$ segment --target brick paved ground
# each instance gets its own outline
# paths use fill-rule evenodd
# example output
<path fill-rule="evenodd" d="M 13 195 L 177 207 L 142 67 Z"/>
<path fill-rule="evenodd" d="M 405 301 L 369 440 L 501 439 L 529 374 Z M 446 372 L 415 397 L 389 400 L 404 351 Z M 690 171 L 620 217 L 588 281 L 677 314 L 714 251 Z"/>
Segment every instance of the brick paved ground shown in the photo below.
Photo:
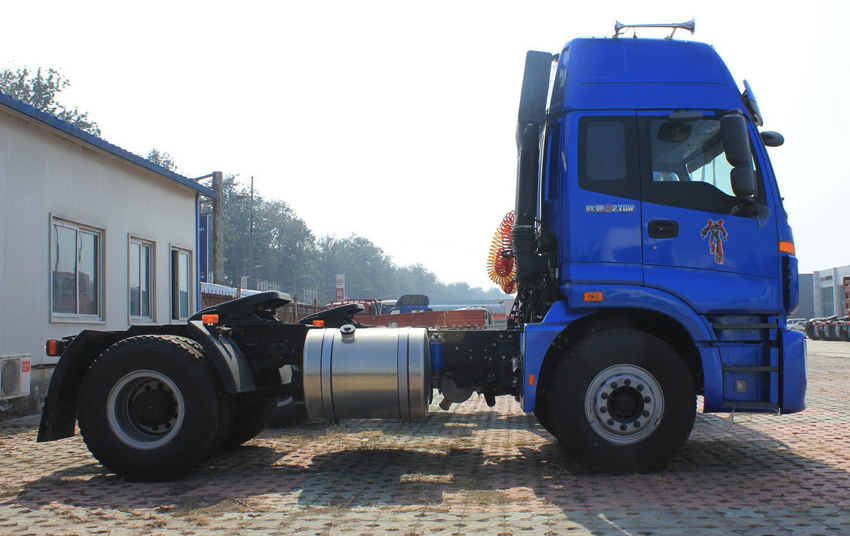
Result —
<path fill-rule="evenodd" d="M 610 477 L 589 473 L 565 456 L 555 441 L 508 398 L 489 410 L 482 400 L 472 400 L 445 413 L 437 408 L 426 422 L 414 424 L 355 422 L 332 428 L 316 424 L 289 430 L 270 430 L 234 453 L 219 456 L 196 473 L 177 482 L 161 484 L 126 483 L 102 470 L 78 437 L 47 444 L 36 444 L 33 420 L 2 424 L 0 437 L 0 535 L 245 534 L 502 535 L 585 534 L 662 535 L 706 534 L 777 535 L 850 534 L 850 342 L 810 342 L 808 410 L 792 416 L 738 415 L 730 428 L 722 416 L 699 415 L 690 441 L 663 473 Z"/>

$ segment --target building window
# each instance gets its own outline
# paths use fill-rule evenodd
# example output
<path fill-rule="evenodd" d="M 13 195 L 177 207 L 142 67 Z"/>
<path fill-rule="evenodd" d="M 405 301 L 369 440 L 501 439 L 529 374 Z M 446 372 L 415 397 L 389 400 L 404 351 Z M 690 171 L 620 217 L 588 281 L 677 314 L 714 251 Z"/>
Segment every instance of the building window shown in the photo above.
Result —
<path fill-rule="evenodd" d="M 102 319 L 102 284 L 101 271 L 103 230 L 93 228 L 54 218 L 51 226 L 52 242 L 51 246 L 52 312 L 56 315 L 65 315 L 95 319 Z"/>
<path fill-rule="evenodd" d="M 153 298 L 155 285 L 154 280 L 154 246 L 152 242 L 131 238 L 129 249 L 129 307 L 131 319 L 152 320 L 154 311 Z"/>
<path fill-rule="evenodd" d="M 171 252 L 172 296 L 172 320 L 185 320 L 190 316 L 191 292 L 191 252 L 187 250 L 173 248 Z"/>
<path fill-rule="evenodd" d="M 834 299 L 834 288 L 832 285 L 828 287 L 823 287 L 820 289 L 821 293 L 822 315 L 820 316 L 827 317 L 837 314 Z"/>

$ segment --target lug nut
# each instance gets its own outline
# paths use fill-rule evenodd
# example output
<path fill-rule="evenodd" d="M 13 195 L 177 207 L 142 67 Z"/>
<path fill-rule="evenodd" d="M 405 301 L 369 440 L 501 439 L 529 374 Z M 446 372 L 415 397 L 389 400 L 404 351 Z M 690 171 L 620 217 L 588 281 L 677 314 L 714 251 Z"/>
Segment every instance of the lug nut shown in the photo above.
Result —
<path fill-rule="evenodd" d="M 639 391 L 643 391 L 644 390 L 644 386 L 641 384 L 640 383 L 637 387 L 638 392 Z"/>
<path fill-rule="evenodd" d="M 627 429 L 627 425 L 625 424 L 621 424 L 620 428 L 622 431 L 626 431 Z"/>
<path fill-rule="evenodd" d="M 607 424 L 609 425 L 613 425 L 615 421 L 613 420 L 615 419 L 610 418 L 607 420 Z"/>
<path fill-rule="evenodd" d="M 643 412 L 643 416 L 645 417 L 649 417 L 650 413 L 648 410 L 644 410 Z"/>
<path fill-rule="evenodd" d="M 634 427 L 637 428 L 639 428 L 641 424 L 640 421 L 635 421 L 634 423 Z"/>
<path fill-rule="evenodd" d="M 618 386 L 619 385 L 615 382 L 612 382 L 610 385 L 610 386 L 612 389 L 616 389 Z"/>
<path fill-rule="evenodd" d="M 601 397 L 603 400 L 608 399 L 609 396 L 608 393 L 602 393 Z"/>
<path fill-rule="evenodd" d="M 645 403 L 649 403 L 651 402 L 651 398 L 649 396 L 645 396 L 647 397 L 644 397 L 644 401 Z"/>
<path fill-rule="evenodd" d="M 600 407 L 600 411 L 601 413 L 605 413 L 607 412 L 607 408 L 603 406 L 604 407 Z"/>
<path fill-rule="evenodd" d="M 631 385 L 631 380 L 629 379 L 625 379 L 624 382 L 625 385 L 627 386 Z"/>

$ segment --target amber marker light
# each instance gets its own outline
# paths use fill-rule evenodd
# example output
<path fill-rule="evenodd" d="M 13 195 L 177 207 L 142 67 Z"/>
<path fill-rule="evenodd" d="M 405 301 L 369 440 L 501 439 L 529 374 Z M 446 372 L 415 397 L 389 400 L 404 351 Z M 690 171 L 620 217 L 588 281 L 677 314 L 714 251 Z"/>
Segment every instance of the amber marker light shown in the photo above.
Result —
<path fill-rule="evenodd" d="M 583 296 L 585 302 L 598 302 L 603 301 L 603 293 L 600 291 L 593 291 L 591 292 L 585 292 Z"/>
<path fill-rule="evenodd" d="M 779 252 L 783 252 L 795 256 L 795 244 L 791 241 L 779 241 Z"/>
<path fill-rule="evenodd" d="M 322 320 L 313 320 L 312 324 L 316 327 L 324 327 L 324 321 Z"/>
<path fill-rule="evenodd" d="M 46 354 L 49 356 L 60 356 L 62 352 L 60 344 L 58 340 L 48 340 L 46 343 Z"/>
<path fill-rule="evenodd" d="M 219 314 L 203 314 L 202 317 L 202 323 L 205 325 L 215 325 L 219 323 Z"/>

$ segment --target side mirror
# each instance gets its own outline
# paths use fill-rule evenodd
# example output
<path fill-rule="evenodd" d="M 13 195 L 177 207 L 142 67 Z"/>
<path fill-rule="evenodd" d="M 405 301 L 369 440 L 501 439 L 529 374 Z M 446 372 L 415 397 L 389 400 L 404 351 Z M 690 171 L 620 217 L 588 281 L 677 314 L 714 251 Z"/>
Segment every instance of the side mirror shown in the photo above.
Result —
<path fill-rule="evenodd" d="M 727 161 L 733 166 L 730 177 L 732 189 L 737 197 L 747 198 L 752 196 L 757 192 L 754 172 L 752 165 L 752 156 L 746 122 L 743 116 L 733 112 L 721 118 L 720 122 L 722 138 Z"/>
<path fill-rule="evenodd" d="M 773 131 L 762 131 L 760 135 L 765 146 L 770 147 L 778 147 L 784 144 L 784 137 L 780 133 Z"/>
<path fill-rule="evenodd" d="M 748 198 L 754 196 L 757 192 L 754 172 L 751 168 L 741 167 L 736 167 L 731 170 L 731 187 L 736 196 L 742 198 Z"/>

